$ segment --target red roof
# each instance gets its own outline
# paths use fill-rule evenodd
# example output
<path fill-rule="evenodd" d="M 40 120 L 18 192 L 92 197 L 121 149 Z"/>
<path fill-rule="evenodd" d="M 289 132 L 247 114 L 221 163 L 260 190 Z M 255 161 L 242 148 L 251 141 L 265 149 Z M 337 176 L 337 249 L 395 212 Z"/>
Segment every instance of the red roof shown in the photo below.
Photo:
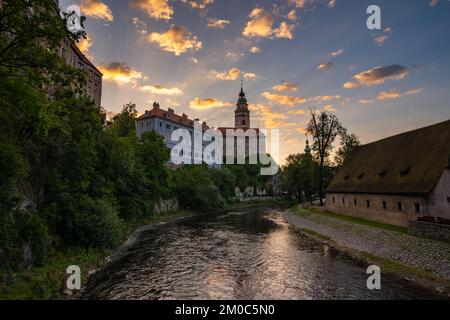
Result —
<path fill-rule="evenodd" d="M 144 114 L 137 118 L 138 121 L 141 120 L 149 119 L 154 118 L 158 118 L 170 121 L 170 122 L 185 126 L 191 128 L 195 127 L 194 126 L 194 120 L 188 118 L 185 114 L 181 115 L 175 114 L 171 108 L 167 111 L 164 110 L 154 106 L 152 110 L 148 111 L 147 110 Z M 207 130 L 210 128 L 206 125 L 203 130 Z"/>

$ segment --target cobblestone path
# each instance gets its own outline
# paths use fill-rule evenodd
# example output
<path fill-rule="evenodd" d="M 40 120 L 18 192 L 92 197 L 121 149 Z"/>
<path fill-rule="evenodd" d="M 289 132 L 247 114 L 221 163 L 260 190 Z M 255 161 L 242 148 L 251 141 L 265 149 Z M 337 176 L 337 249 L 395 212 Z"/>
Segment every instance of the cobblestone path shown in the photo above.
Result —
<path fill-rule="evenodd" d="M 450 280 L 450 243 L 446 243 L 438 241 L 421 238 L 402 233 L 349 222 L 304 210 L 301 210 L 294 214 L 290 212 L 283 213 L 283 218 L 289 223 L 301 228 L 308 229 L 328 237 L 341 246 L 369 253 L 380 257 L 387 258 L 398 261 L 405 265 L 416 267 L 431 271 L 436 274 L 442 277 Z"/>

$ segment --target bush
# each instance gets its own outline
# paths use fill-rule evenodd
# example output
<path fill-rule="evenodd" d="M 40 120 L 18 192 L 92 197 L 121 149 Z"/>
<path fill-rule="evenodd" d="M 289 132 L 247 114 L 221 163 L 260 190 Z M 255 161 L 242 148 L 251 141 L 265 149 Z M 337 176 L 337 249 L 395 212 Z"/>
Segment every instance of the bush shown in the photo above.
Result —
<path fill-rule="evenodd" d="M 185 166 L 180 168 L 173 173 L 172 179 L 175 194 L 179 200 L 181 206 L 188 209 L 192 209 L 200 211 L 209 211 L 213 209 L 224 207 L 225 202 L 219 192 L 219 190 L 212 181 L 207 167 L 203 166 L 191 165 L 193 166 Z"/>
<path fill-rule="evenodd" d="M 124 224 L 118 215 L 118 211 L 104 198 L 98 199 L 93 199 L 86 196 L 81 196 L 79 205 L 73 213 L 70 221 L 74 239 L 78 244 L 87 248 L 89 247 L 106 248 L 114 248 L 120 244 L 124 233 Z"/>

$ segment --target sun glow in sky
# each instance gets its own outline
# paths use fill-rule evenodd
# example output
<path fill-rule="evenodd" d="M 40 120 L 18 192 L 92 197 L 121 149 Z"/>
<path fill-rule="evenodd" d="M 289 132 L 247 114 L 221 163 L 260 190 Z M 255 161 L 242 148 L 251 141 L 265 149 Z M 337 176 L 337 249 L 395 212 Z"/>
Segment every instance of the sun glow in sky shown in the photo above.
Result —
<path fill-rule="evenodd" d="M 234 109 L 240 87 L 240 78 L 245 79 L 245 90 L 252 109 L 252 127 L 279 128 L 281 136 L 281 158 L 286 158 L 289 154 L 302 152 L 305 138 L 303 130 L 308 119 L 308 108 L 325 109 L 336 114 L 348 129 L 358 135 L 364 143 L 450 118 L 450 0 L 410 0 L 376 1 L 382 12 L 382 30 L 369 31 L 366 26 L 366 8 L 375 1 L 329 0 L 282 0 L 278 1 L 222 0 L 63 0 L 59 2 L 63 9 L 78 3 L 87 19 L 86 28 L 89 37 L 79 46 L 104 74 L 102 104 L 108 111 L 119 112 L 123 105 L 131 101 L 136 104 L 140 112 L 150 109 L 155 100 L 165 109 L 172 107 L 177 113 L 207 121 L 210 126 L 232 126 L 234 122 Z"/>

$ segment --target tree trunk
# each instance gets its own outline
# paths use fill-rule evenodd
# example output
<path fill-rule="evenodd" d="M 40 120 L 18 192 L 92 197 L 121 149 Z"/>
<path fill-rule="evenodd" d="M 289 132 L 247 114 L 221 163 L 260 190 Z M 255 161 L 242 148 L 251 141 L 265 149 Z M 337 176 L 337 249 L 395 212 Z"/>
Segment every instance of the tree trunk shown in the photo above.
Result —
<path fill-rule="evenodd" d="M 319 191 L 320 204 L 321 208 L 324 204 L 323 201 L 323 162 L 324 162 L 321 158 L 319 169 L 319 181 L 318 185 Z"/>

